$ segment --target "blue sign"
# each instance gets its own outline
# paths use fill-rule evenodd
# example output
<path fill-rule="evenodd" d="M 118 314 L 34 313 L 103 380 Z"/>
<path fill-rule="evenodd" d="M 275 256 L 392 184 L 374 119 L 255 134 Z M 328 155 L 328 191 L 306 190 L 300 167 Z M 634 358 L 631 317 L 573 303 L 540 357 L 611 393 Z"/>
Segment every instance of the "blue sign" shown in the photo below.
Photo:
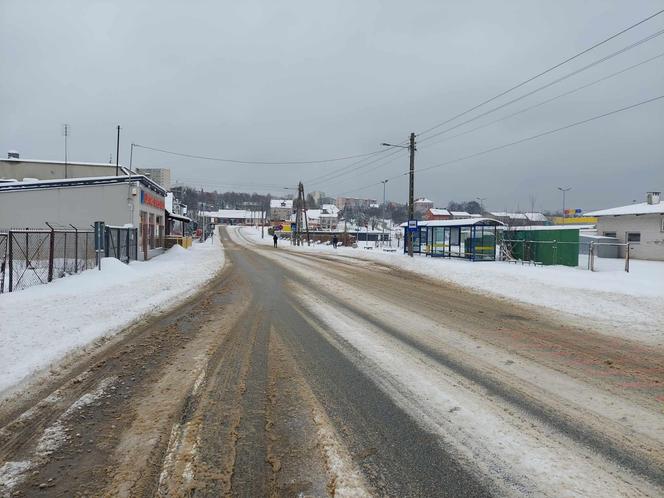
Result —
<path fill-rule="evenodd" d="M 417 231 L 418 227 L 418 223 L 417 220 L 409 220 L 408 223 L 408 231 L 413 232 Z"/>

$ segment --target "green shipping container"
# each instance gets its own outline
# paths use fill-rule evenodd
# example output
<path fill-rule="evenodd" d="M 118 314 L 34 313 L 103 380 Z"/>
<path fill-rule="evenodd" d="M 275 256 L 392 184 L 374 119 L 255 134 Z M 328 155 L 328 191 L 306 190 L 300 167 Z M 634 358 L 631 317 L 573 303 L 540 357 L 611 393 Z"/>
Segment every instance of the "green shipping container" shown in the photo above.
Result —
<path fill-rule="evenodd" d="M 504 232 L 503 236 L 504 240 L 511 240 L 511 251 L 514 259 L 539 262 L 544 265 L 561 265 L 577 267 L 579 258 L 579 229 L 541 230 L 534 229 L 524 230 L 516 229 Z"/>

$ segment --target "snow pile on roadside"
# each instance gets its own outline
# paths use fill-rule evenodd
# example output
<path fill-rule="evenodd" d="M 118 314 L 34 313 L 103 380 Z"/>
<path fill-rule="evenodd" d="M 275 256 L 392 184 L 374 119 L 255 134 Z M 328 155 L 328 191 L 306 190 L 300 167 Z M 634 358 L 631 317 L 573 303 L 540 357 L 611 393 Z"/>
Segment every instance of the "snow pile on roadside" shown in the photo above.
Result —
<path fill-rule="evenodd" d="M 600 325 L 603 331 L 619 336 L 664 345 L 664 307 L 661 302 L 664 297 L 664 262 L 631 260 L 629 273 L 623 272 L 624 261 L 603 259 L 597 265 L 603 271 L 591 272 L 585 269 L 560 266 L 549 266 L 539 267 L 518 265 L 502 262 L 483 262 L 473 263 L 462 260 L 418 256 L 410 259 L 399 250 L 390 253 L 377 249 L 370 250 L 341 247 L 336 250 L 325 244 L 295 247 L 283 240 L 283 246 L 294 251 L 313 252 L 323 252 L 341 257 L 350 257 L 374 261 L 417 273 L 435 279 L 450 282 L 485 294 L 539 306 L 546 309 L 575 316 L 575 324 Z M 267 237 L 261 240 L 259 231 L 252 228 L 242 228 L 241 234 L 254 243 L 272 243 Z"/>
<path fill-rule="evenodd" d="M 188 250 L 176 246 L 150 261 L 136 262 L 126 265 L 113 258 L 102 259 L 102 272 L 95 269 L 11 294 L 0 294 L 0 394 L 28 377 L 36 371 L 49 366 L 77 348 L 84 346 L 98 338 L 119 332 L 141 317 L 165 310 L 192 295 L 221 269 L 224 263 L 224 254 L 219 238 L 202 244 L 196 243 Z"/>

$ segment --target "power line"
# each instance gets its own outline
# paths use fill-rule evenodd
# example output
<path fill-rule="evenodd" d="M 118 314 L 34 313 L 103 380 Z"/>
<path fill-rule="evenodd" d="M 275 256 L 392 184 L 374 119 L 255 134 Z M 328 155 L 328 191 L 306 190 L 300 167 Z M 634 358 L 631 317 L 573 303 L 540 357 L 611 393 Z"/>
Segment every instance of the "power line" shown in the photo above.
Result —
<path fill-rule="evenodd" d="M 422 148 L 430 147 L 476 131 L 506 120 L 559 99 L 577 92 L 599 83 L 620 75 L 626 72 L 651 62 L 659 58 L 664 57 L 664 52 L 647 59 L 616 72 L 603 77 L 550 98 L 533 105 L 527 107 L 508 115 L 489 122 L 458 134 L 447 137 L 442 140 L 431 143 L 425 144 Z"/>
<path fill-rule="evenodd" d="M 648 21 L 663 13 L 664 13 L 664 8 L 647 17 L 616 33 L 584 50 L 527 79 L 508 89 L 464 111 L 419 133 L 420 136 L 434 130 L 487 104 L 513 91 L 542 76 L 547 74 L 604 44 Z"/>
<path fill-rule="evenodd" d="M 664 99 L 664 95 L 660 95 L 634 104 L 617 109 L 579 121 L 554 129 L 539 133 L 522 139 L 497 146 L 472 154 L 454 159 L 441 163 L 416 170 L 417 173 L 422 173 L 434 169 L 477 157 L 501 150 L 533 140 L 562 131 L 606 117 L 636 108 L 640 106 L 655 102 Z M 365 186 L 344 192 L 344 194 L 361 190 L 375 186 L 380 185 L 381 182 L 376 182 Z M 386 179 L 390 181 L 398 179 L 411 173 L 407 171 Z"/>
<path fill-rule="evenodd" d="M 371 159 L 366 157 L 347 165 L 342 167 L 336 170 L 330 171 L 314 177 L 310 178 L 304 182 L 308 185 L 315 183 L 319 183 L 319 180 L 324 179 L 328 176 L 332 175 L 340 171 L 351 169 L 355 166 L 359 165 L 364 162 Z M 383 153 L 390 152 L 390 149 L 383 149 L 376 152 L 376 155 Z M 384 157 L 388 157 L 392 154 L 388 154 L 388 155 Z M 385 159 L 383 158 L 375 159 L 377 160 Z M 358 167 L 363 167 L 362 165 Z"/>
<path fill-rule="evenodd" d="M 258 165 L 297 165 L 316 164 L 336 162 L 379 154 L 384 152 L 384 150 L 378 150 L 373 152 L 340 157 L 316 160 L 302 161 L 247 161 L 234 159 L 222 158 L 177 152 L 159 148 L 142 145 L 138 144 L 134 144 L 135 147 L 182 157 L 219 162 L 223 162 L 239 164 Z"/>
<path fill-rule="evenodd" d="M 382 166 L 398 158 L 394 156 L 398 156 L 403 153 L 403 149 L 396 149 L 384 157 L 379 158 L 357 167 L 354 169 L 349 171 L 347 166 L 333 172 L 331 172 L 317 179 L 308 181 L 308 185 L 314 185 L 329 181 L 344 175 L 357 172 L 359 170 L 376 163 L 377 161 L 382 163 L 378 166 Z M 384 163 L 381 162 L 392 156 L 393 159 Z"/>
<path fill-rule="evenodd" d="M 571 94 L 640 66 L 664 56 L 664 53 L 655 56 L 587 84 L 581 86 L 548 99 L 544 101 L 525 108 L 506 116 L 447 138 L 437 142 L 426 144 L 422 147 L 432 146 L 470 133 L 508 119 Z M 513 103 L 574 75 L 643 43 L 656 36 L 664 34 L 664 29 L 633 44 L 560 78 L 557 80 L 532 91 L 507 103 L 492 109 L 461 123 L 423 139 L 425 141 L 462 126 Z M 354 172 L 356 171 L 348 171 L 350 172 L 336 174 L 328 173 L 327 178 L 312 183 L 320 183 L 320 181 L 329 181 Z M 388 161 L 366 171 L 363 173 L 367 173 L 394 161 Z M 356 169 L 361 169 L 378 161 L 375 160 Z"/>
<path fill-rule="evenodd" d="M 543 90 L 593 67 L 636 47 L 654 38 L 664 34 L 664 29 L 661 30 L 627 46 L 613 53 L 599 59 L 583 67 L 573 71 L 555 80 L 537 88 L 527 93 L 486 111 L 478 115 L 420 140 L 421 143 L 460 127 L 503 108 Z"/>
<path fill-rule="evenodd" d="M 365 174 L 375 170 L 383 167 L 395 161 L 395 160 L 405 158 L 408 154 L 408 152 L 402 149 L 399 149 L 400 154 L 388 161 L 383 162 L 361 173 Z M 344 176 L 349 173 L 345 173 L 344 174 L 336 175 L 338 176 L 329 180 L 334 180 L 339 177 Z"/>
<path fill-rule="evenodd" d="M 640 102 L 579 121 L 551 130 L 534 135 L 515 141 L 490 148 L 483 151 L 466 156 L 458 158 L 442 163 L 417 170 L 417 172 L 422 172 L 483 155 L 546 136 L 599 119 L 606 117 L 663 99 L 664 94 L 656 97 L 649 99 Z M 408 171 L 399 175 L 400 176 L 408 175 Z"/>
<path fill-rule="evenodd" d="M 529 92 L 462 122 L 420 140 L 421 143 L 458 128 L 508 106 L 565 80 L 645 43 L 656 37 L 661 36 L 664 32 L 664 28 L 623 48 L 588 64 Z M 324 181 L 329 181 L 354 172 L 352 171 L 342 172 L 352 168 L 357 162 L 338 170 L 338 174 L 334 173 L 328 173 L 314 179 L 313 183 L 317 183 Z M 464 133 L 458 134 L 450 138 L 455 138 L 508 118 L 544 104 L 573 92 L 571 91 L 544 102 L 520 111 L 509 116 L 475 128 Z M 604 80 L 657 58 L 656 57 L 630 67 L 622 71 L 578 88 L 580 89 L 585 88 L 591 85 Z M 449 122 L 513 90 L 524 85 L 520 84 L 498 96 L 483 103 L 447 121 Z M 587 52 L 607 41 L 644 22 L 650 18 L 647 18 L 642 21 L 580 53 L 577 56 Z M 552 70 L 577 57 L 573 57 L 551 68 Z M 549 71 L 546 71 L 526 81 L 523 84 L 533 80 Z M 373 161 L 356 168 L 360 169 L 378 161 Z M 441 126 L 446 123 L 442 123 L 424 132 L 431 131 L 435 128 Z M 358 163 L 364 162 L 365 159 L 358 161 Z M 367 171 L 377 169 L 375 167 Z M 660 13 L 650 16 L 651 18 Z M 312 179 L 308 182 L 312 184 Z"/>

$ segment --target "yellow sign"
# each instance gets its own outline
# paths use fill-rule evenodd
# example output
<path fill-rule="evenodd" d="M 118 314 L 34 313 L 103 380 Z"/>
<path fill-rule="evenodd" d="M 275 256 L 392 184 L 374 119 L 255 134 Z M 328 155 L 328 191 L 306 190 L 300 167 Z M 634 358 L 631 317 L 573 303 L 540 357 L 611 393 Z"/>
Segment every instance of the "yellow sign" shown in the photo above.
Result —
<path fill-rule="evenodd" d="M 565 225 L 588 224 L 597 224 L 597 217 L 592 217 L 586 216 L 584 217 L 565 217 L 567 218 L 559 217 L 554 217 L 552 222 L 556 225 L 561 225 L 565 224 Z"/>

